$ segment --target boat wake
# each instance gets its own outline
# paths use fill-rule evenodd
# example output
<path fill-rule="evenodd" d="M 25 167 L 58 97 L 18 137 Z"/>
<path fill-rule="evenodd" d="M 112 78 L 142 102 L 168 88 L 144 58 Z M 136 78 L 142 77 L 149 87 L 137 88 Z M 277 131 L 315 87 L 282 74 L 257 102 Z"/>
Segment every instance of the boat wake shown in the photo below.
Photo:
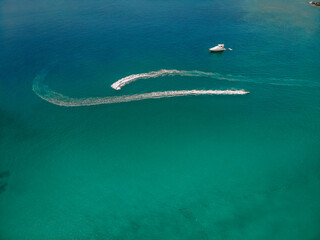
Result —
<path fill-rule="evenodd" d="M 288 78 L 270 78 L 252 77 L 240 75 L 222 74 L 209 72 L 195 71 L 172 70 L 162 69 L 162 70 L 145 73 L 137 74 L 130 75 L 119 80 L 113 83 L 111 87 L 116 90 L 121 90 L 121 88 L 130 83 L 140 79 L 148 79 L 161 77 L 168 76 L 201 77 L 209 78 L 213 78 L 216 80 L 239 82 L 247 82 L 257 84 L 269 84 L 273 85 L 294 86 L 305 86 L 314 87 L 319 85 L 316 83 L 305 80 L 292 79 Z"/>
<path fill-rule="evenodd" d="M 205 77 L 214 78 L 219 80 L 238 81 L 240 81 L 236 78 L 235 78 L 224 76 L 218 73 L 214 73 L 198 71 L 190 71 L 170 70 L 163 69 L 158 71 L 154 71 L 147 73 L 136 74 L 130 75 L 115 82 L 110 86 L 116 90 L 119 90 L 126 85 L 137 80 L 141 79 L 145 79 L 161 77 L 166 76 L 180 76 L 201 77 Z"/>
<path fill-rule="evenodd" d="M 244 95 L 250 92 L 243 90 L 187 90 L 169 91 L 155 92 L 139 94 L 115 96 L 103 97 L 75 98 L 69 97 L 52 90 L 46 85 L 43 82 L 48 72 L 44 72 L 35 77 L 32 88 L 35 94 L 44 100 L 53 104 L 61 106 L 69 107 L 88 106 L 106 104 L 118 103 L 136 101 L 148 99 L 153 99 L 184 96 L 213 95 Z M 131 75 L 121 79 L 111 85 L 112 88 L 119 90 L 124 86 L 139 79 L 143 79 L 154 78 L 162 76 L 172 76 L 177 75 L 182 76 L 205 77 L 212 77 L 214 76 L 219 79 L 219 74 L 196 71 L 163 70 L 157 71 L 147 73 Z M 233 79 L 224 79 L 227 80 L 233 81 Z"/>

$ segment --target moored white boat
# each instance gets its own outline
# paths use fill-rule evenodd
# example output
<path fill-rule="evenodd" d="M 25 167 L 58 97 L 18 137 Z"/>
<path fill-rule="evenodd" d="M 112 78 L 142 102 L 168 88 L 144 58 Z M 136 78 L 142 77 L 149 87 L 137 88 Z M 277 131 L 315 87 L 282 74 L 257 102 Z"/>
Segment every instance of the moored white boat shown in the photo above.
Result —
<path fill-rule="evenodd" d="M 209 49 L 211 52 L 219 52 L 227 50 L 224 48 L 224 44 L 218 44 L 218 45 Z"/>

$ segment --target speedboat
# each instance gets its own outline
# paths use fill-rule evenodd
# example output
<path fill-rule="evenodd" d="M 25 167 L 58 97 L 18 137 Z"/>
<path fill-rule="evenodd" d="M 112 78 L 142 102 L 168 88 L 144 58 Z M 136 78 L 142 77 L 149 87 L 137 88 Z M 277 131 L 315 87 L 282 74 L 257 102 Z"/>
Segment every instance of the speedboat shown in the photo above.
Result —
<path fill-rule="evenodd" d="M 320 7 L 320 2 L 310 1 L 309 4 L 315 6 Z"/>
<path fill-rule="evenodd" d="M 224 48 L 224 44 L 218 44 L 218 45 L 209 49 L 211 53 L 212 52 L 219 52 L 227 50 Z"/>

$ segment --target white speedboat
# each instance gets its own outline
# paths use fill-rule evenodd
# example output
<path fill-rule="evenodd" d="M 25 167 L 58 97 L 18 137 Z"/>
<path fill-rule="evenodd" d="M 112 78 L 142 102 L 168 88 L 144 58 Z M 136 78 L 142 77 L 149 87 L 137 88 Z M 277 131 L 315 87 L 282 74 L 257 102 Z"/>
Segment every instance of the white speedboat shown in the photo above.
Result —
<path fill-rule="evenodd" d="M 309 4 L 315 6 L 320 7 L 320 2 L 310 1 Z"/>
<path fill-rule="evenodd" d="M 209 49 L 211 53 L 212 52 L 219 52 L 227 50 L 224 48 L 224 44 L 218 44 L 218 45 Z"/>

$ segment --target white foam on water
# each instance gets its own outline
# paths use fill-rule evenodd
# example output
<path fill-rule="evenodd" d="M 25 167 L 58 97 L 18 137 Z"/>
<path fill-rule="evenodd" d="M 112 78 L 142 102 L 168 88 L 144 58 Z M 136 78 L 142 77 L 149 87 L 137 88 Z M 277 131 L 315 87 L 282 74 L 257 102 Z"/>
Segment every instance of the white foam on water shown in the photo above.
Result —
<path fill-rule="evenodd" d="M 136 101 L 148 99 L 166 98 L 171 97 L 187 96 L 194 95 L 192 96 L 205 95 L 244 95 L 250 92 L 243 90 L 190 90 L 168 91 L 146 93 L 140 94 L 105 97 L 79 98 L 72 98 L 61 94 L 51 90 L 48 86 L 44 85 L 42 82 L 46 76 L 45 72 L 38 75 L 34 80 L 32 90 L 33 88 L 34 93 L 44 100 L 56 105 L 68 107 L 84 106 L 88 106 L 106 104 Z M 139 78 L 135 77 L 135 80 L 142 78 L 147 78 L 161 76 L 161 74 L 157 75 L 160 71 L 143 74 L 136 74 L 140 76 Z M 165 70 L 170 72 L 161 72 L 166 75 L 175 74 L 177 70 Z M 133 75 L 127 77 L 129 80 Z M 125 84 L 129 84 L 126 81 Z"/>
<path fill-rule="evenodd" d="M 227 77 L 217 73 L 204 72 L 198 71 L 191 71 L 171 70 L 163 69 L 158 71 L 154 71 L 147 73 L 136 74 L 130 75 L 119 80 L 115 82 L 110 86 L 116 90 L 119 90 L 126 85 L 137 80 L 141 79 L 145 79 L 161 77 L 166 76 L 180 76 L 201 77 L 209 77 L 218 79 L 222 80 L 235 81 L 240 81 L 231 77 Z"/>
<path fill-rule="evenodd" d="M 162 69 L 162 70 L 145 73 L 137 74 L 130 75 L 119 80 L 113 83 L 111 87 L 116 90 L 119 90 L 126 85 L 131 83 L 140 79 L 148 79 L 167 76 L 183 76 L 198 77 L 202 77 L 213 78 L 217 80 L 227 81 L 231 81 L 246 82 L 261 84 L 281 85 L 290 86 L 308 86 L 312 87 L 314 86 L 318 86 L 318 84 L 310 81 L 294 79 L 284 78 L 267 78 L 251 77 L 239 75 L 235 75 L 227 74 L 225 75 L 217 73 L 197 71 L 198 70 L 191 71 L 175 70 L 177 69 L 172 70 Z"/>

